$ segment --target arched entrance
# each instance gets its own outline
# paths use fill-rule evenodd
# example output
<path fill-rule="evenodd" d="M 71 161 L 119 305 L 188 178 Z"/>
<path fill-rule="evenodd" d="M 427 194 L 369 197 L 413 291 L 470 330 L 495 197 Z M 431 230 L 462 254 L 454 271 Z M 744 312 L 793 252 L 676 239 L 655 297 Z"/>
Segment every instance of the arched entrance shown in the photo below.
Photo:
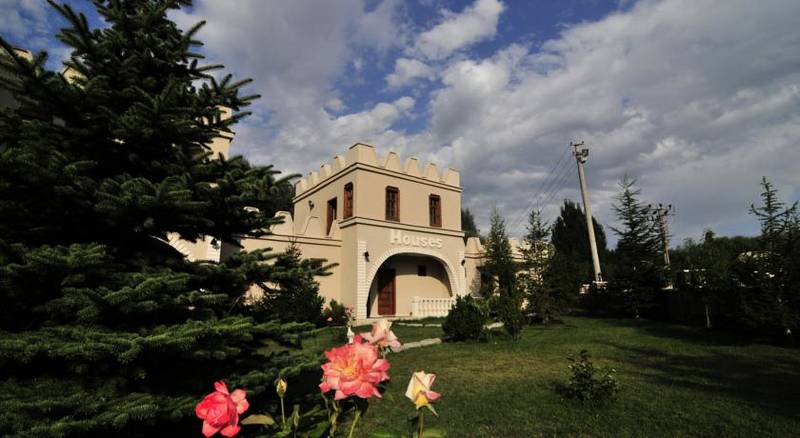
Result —
<path fill-rule="evenodd" d="M 432 255 L 407 252 L 389 254 L 378 263 L 374 264 L 370 274 L 369 291 L 366 307 L 367 317 L 388 316 L 412 316 L 412 302 L 415 297 L 446 300 L 456 295 L 458 291 L 451 269 L 445 261 Z"/>

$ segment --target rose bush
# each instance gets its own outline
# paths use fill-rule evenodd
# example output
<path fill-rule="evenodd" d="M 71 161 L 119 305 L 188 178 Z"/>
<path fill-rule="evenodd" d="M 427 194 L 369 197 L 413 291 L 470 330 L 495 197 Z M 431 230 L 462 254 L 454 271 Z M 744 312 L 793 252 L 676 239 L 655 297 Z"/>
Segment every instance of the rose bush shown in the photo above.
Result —
<path fill-rule="evenodd" d="M 202 432 L 206 437 L 210 437 L 218 432 L 223 435 L 229 437 L 235 436 L 240 431 L 239 420 L 239 414 L 244 412 L 249 408 L 249 404 L 246 398 L 246 391 L 239 389 L 234 390 L 233 393 L 229 393 L 227 386 L 222 380 L 215 383 L 215 391 L 207 395 L 196 407 L 196 413 L 197 417 L 203 420 Z"/>

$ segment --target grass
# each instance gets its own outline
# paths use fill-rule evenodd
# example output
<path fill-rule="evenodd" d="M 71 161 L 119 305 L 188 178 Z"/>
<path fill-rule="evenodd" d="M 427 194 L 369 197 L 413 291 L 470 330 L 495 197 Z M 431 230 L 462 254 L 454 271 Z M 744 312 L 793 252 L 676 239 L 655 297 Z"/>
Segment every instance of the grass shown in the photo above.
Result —
<path fill-rule="evenodd" d="M 415 415 L 413 404 L 403 396 L 410 374 L 416 370 L 437 373 L 434 389 L 444 395 L 435 405 L 441 417 L 426 416 L 425 425 L 442 428 L 452 437 L 593 436 L 795 436 L 800 427 L 800 351 L 755 343 L 739 338 L 705 332 L 701 329 L 644 321 L 606 320 L 572 317 L 562 325 L 526 328 L 521 340 L 514 342 L 496 337 L 489 343 L 448 343 L 390 355 L 392 378 L 381 400 L 373 399 L 358 428 L 359 436 L 366 437 L 377 431 L 408 433 L 407 420 Z M 577 354 L 582 349 L 589 349 L 596 366 L 614 368 L 621 387 L 618 399 L 605 407 L 587 406 L 561 398 L 553 388 L 568 378 L 566 357 Z"/>

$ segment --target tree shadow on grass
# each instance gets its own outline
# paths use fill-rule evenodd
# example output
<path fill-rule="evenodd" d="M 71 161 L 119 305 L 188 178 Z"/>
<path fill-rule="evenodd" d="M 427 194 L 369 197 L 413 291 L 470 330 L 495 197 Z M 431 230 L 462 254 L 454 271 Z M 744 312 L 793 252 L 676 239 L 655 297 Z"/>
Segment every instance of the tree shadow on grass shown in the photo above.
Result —
<path fill-rule="evenodd" d="M 800 359 L 787 357 L 786 354 L 765 354 L 761 350 L 757 356 L 754 351 L 749 357 L 747 350 L 738 350 L 736 354 L 708 349 L 701 355 L 670 354 L 662 350 L 611 343 L 605 343 L 624 353 L 627 375 L 634 375 L 666 387 L 679 387 L 743 401 L 761 409 L 770 415 L 779 415 L 795 420 L 800 409 Z"/>
<path fill-rule="evenodd" d="M 700 327 L 689 326 L 642 319 L 608 319 L 604 321 L 607 325 L 617 327 L 630 327 L 647 334 L 662 338 L 667 337 L 695 344 L 704 345 L 729 346 L 744 346 L 754 344 L 774 344 L 774 340 L 767 337 L 749 336 L 730 332 L 723 330 L 711 330 Z"/>

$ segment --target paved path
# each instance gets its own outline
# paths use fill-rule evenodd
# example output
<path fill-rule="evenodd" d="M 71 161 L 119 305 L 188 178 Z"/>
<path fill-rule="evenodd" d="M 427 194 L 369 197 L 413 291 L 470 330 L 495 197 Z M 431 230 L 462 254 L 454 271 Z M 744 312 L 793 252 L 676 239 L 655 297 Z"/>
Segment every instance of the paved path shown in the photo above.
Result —
<path fill-rule="evenodd" d="M 443 342 L 442 338 L 430 338 L 417 341 L 411 342 L 403 344 L 399 349 L 395 350 L 393 348 L 393 352 L 399 352 L 411 349 L 428 346 L 440 344 Z M 503 326 L 503 322 L 495 322 L 486 326 L 487 329 L 493 329 L 498 328 Z M 412 325 L 415 326 L 422 326 L 423 324 Z"/>

